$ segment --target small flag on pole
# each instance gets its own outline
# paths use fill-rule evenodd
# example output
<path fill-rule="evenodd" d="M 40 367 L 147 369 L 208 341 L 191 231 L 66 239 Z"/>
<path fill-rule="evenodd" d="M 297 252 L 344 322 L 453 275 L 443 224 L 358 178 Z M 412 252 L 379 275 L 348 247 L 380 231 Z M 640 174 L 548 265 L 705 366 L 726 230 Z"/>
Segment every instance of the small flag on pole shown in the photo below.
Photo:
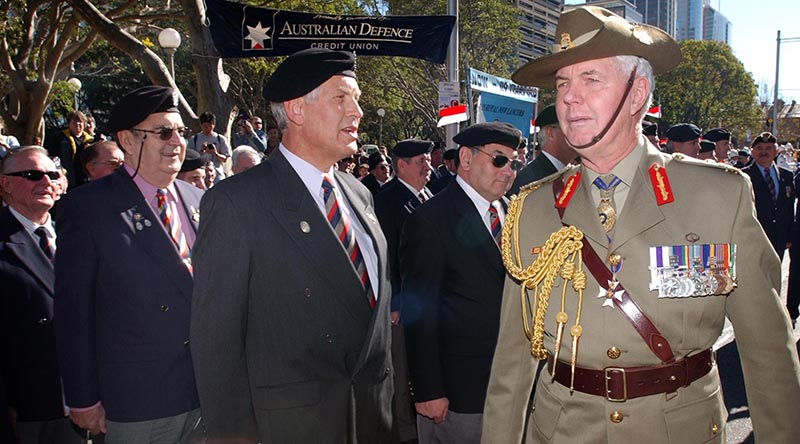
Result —
<path fill-rule="evenodd" d="M 530 134 L 534 134 L 536 132 L 535 121 L 535 117 L 531 119 L 530 126 Z"/>
<path fill-rule="evenodd" d="M 646 116 L 650 116 L 656 118 L 661 118 L 661 104 L 653 106 L 647 110 Z"/>
<path fill-rule="evenodd" d="M 457 105 L 455 106 L 443 108 L 439 110 L 439 116 L 440 118 L 437 124 L 437 127 L 441 127 L 450 124 L 457 123 L 468 120 L 468 115 L 466 109 L 466 105 Z"/>

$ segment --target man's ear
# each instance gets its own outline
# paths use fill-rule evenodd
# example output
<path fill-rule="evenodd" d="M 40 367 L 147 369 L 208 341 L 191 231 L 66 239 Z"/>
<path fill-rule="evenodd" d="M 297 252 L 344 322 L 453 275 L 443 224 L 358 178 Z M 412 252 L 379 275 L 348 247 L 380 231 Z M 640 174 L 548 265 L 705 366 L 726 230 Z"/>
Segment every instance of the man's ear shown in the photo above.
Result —
<path fill-rule="evenodd" d="M 463 149 L 459 149 L 458 155 L 459 157 L 459 169 L 463 169 L 465 171 L 469 171 L 471 165 L 471 161 L 473 157 L 473 149 L 466 147 Z"/>
<path fill-rule="evenodd" d="M 305 102 L 302 97 L 283 102 L 284 110 L 287 116 L 288 120 L 297 125 L 302 125 L 304 121 Z"/>
<path fill-rule="evenodd" d="M 630 95 L 631 97 L 631 115 L 636 115 L 646 105 L 650 92 L 650 83 L 644 76 L 637 76 L 634 80 Z"/>

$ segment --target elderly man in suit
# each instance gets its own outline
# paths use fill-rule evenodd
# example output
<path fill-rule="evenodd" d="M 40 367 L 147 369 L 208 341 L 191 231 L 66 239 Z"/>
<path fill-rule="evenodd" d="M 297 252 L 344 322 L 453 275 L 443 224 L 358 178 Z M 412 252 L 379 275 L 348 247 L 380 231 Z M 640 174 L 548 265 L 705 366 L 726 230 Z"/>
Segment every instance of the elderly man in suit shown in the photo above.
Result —
<path fill-rule="evenodd" d="M 539 155 L 518 174 L 508 194 L 516 195 L 521 187 L 562 170 L 578 156 L 575 150 L 567 143 L 559 126 L 558 118 L 555 111 L 555 104 L 544 107 L 535 120 L 536 124 L 542 129 L 536 134 L 541 148 Z"/>
<path fill-rule="evenodd" d="M 504 273 L 498 245 L 500 228 L 505 215 L 506 201 L 504 197 L 522 164 L 516 151 L 522 138 L 520 131 L 507 123 L 491 122 L 474 125 L 462 131 L 452 139 L 459 147 L 456 179 L 444 190 L 413 212 L 407 219 L 400 242 L 400 269 L 403 299 L 402 317 L 407 339 L 409 365 L 417 412 L 420 443 L 478 443 L 484 400 L 498 329 Z"/>
<path fill-rule="evenodd" d="M 175 180 L 185 156 L 184 125 L 177 108 L 177 92 L 170 87 L 150 86 L 132 91 L 120 99 L 112 109 L 108 126 L 125 157 L 125 165 L 112 174 L 84 185 L 61 200 L 57 221 L 56 290 L 55 318 L 56 340 L 63 378 L 65 396 L 74 423 L 94 433 L 107 430 L 107 441 L 123 443 L 174 443 L 187 437 L 199 419 L 199 406 L 189 348 L 190 303 L 193 284 L 191 262 L 201 191 L 185 182 Z"/>
<path fill-rule="evenodd" d="M 726 412 L 711 348 L 719 336 L 726 316 L 732 321 L 739 350 L 756 441 L 760 443 L 793 443 L 800 434 L 800 424 L 791 412 L 800 411 L 800 366 L 787 315 L 780 299 L 780 263 L 754 216 L 749 180 L 732 167 L 659 152 L 641 135 L 641 122 L 651 100 L 654 76 L 675 67 L 682 59 L 678 44 L 662 30 L 643 24 L 633 24 L 603 8 L 586 6 L 562 13 L 555 33 L 562 38 L 552 54 L 529 62 L 517 70 L 511 78 L 522 85 L 557 88 L 556 108 L 565 138 L 578 152 L 583 162 L 524 192 L 511 202 L 503 235 L 503 259 L 508 270 L 498 339 L 487 396 L 482 443 L 534 443 L 725 443 Z M 537 360 L 547 360 L 531 402 Z M 727 220 L 725 226 L 707 223 Z M 697 183 L 715 183 L 704 188 Z"/>
<path fill-rule="evenodd" d="M 21 444 L 81 443 L 81 436 L 73 429 L 64 407 L 53 329 L 53 304 L 55 276 L 53 262 L 55 247 L 55 233 L 49 212 L 55 202 L 56 192 L 55 182 L 60 173 L 44 148 L 35 146 L 22 147 L 6 158 L 0 171 L 0 188 L 7 206 L 0 208 L 0 285 L 3 295 L 0 299 L 0 342 L 3 346 L 2 383 L 0 388 L 8 397 L 8 409 L 1 403 L 5 422 L 10 411 L 12 421 L 16 421 L 17 442 Z"/>
<path fill-rule="evenodd" d="M 353 53 L 310 48 L 288 57 L 265 83 L 264 94 L 283 133 L 282 144 L 265 162 L 241 174 L 228 178 L 207 192 L 201 207 L 202 216 L 195 257 L 196 283 L 192 309 L 192 352 L 209 443 L 389 443 L 391 435 L 392 374 L 389 309 L 391 295 L 385 241 L 376 217 L 370 193 L 351 174 L 333 170 L 333 164 L 357 151 L 358 128 L 363 114 L 358 102 L 361 93 L 354 72 Z"/>
<path fill-rule="evenodd" d="M 766 132 L 756 137 L 751 146 L 751 155 L 755 162 L 741 170 L 751 178 L 757 218 L 776 252 L 782 260 L 785 251 L 790 245 L 790 237 L 794 215 L 795 190 L 792 172 L 779 168 L 774 162 L 777 152 L 776 138 L 770 133 Z"/>

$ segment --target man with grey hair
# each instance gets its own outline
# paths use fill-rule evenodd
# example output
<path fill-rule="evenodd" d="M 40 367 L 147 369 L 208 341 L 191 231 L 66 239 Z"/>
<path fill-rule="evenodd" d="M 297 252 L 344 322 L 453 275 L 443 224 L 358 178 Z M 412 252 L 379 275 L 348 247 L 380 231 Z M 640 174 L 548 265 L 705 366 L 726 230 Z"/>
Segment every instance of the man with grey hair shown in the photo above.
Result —
<path fill-rule="evenodd" d="M 19 149 L 5 159 L 0 174 L 0 188 L 8 206 L 0 207 L 0 285 L 3 295 L 0 299 L 0 339 L 4 358 L 0 367 L 0 391 L 7 394 L 8 400 L 0 405 L 3 410 L 0 423 L 10 419 L 15 424 L 18 444 L 37 444 L 82 443 L 82 437 L 73 428 L 64 405 L 53 327 L 54 284 L 55 278 L 53 261 L 56 237 L 49 211 L 53 206 L 56 196 L 56 182 L 60 173 L 44 148 L 36 146 L 27 146 Z"/>
<path fill-rule="evenodd" d="M 518 69 L 511 78 L 521 85 L 556 88 L 556 112 L 565 137 L 582 161 L 534 187 L 523 189 L 509 207 L 503 234 L 503 257 L 507 272 L 499 335 L 487 394 L 482 443 L 674 443 L 725 442 L 726 413 L 712 349 L 727 316 L 733 323 L 743 371 L 754 432 L 757 442 L 781 443 L 797 441 L 800 424 L 790 412 L 800 411 L 800 365 L 787 314 L 780 298 L 780 262 L 755 217 L 749 180 L 732 167 L 659 152 L 643 137 L 641 122 L 651 100 L 654 74 L 661 74 L 681 63 L 680 47 L 669 35 L 652 26 L 632 23 L 602 8 L 585 5 L 562 13 L 555 33 L 562 39 L 551 54 L 534 60 Z M 708 223 L 709 219 L 730 221 L 724 229 Z M 545 368 L 536 373 L 537 360 L 547 360 Z M 535 395 L 529 397 L 538 373 Z M 701 187 L 698 183 L 714 183 L 715 187 Z"/>
<path fill-rule="evenodd" d="M 392 365 L 390 353 L 390 294 L 386 242 L 376 218 L 371 195 L 352 174 L 333 170 L 334 163 L 357 152 L 358 127 L 363 113 L 358 103 L 361 93 L 353 71 L 355 60 L 353 53 L 308 48 L 289 57 L 279 65 L 265 85 L 264 94 L 283 133 L 282 142 L 267 160 L 246 173 L 226 178 L 207 192 L 201 205 L 201 223 L 195 253 L 195 292 L 193 297 L 191 342 L 199 395 L 209 443 L 306 443 L 319 442 L 389 444 L 391 435 Z"/>
<path fill-rule="evenodd" d="M 250 146 L 246 145 L 240 145 L 235 148 L 232 153 L 232 171 L 234 175 L 241 173 L 261 163 L 264 156 Z"/>

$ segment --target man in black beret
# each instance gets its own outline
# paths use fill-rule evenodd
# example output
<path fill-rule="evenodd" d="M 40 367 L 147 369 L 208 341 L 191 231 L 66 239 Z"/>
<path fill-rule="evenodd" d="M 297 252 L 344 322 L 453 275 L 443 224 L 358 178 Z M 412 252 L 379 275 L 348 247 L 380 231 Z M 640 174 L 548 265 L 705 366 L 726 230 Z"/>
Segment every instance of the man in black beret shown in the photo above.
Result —
<path fill-rule="evenodd" d="M 376 213 L 388 245 L 388 253 L 393 293 L 391 307 L 392 333 L 392 354 L 395 371 L 395 392 L 394 409 L 395 427 L 400 443 L 416 438 L 415 415 L 413 411 L 413 404 L 408 389 L 408 369 L 404 336 L 400 322 L 400 311 L 402 307 L 402 300 L 400 274 L 398 268 L 398 250 L 403 226 L 408 216 L 418 207 L 434 195 L 426 186 L 431 176 L 430 153 L 434 144 L 427 140 L 408 139 L 398 142 L 391 151 L 392 161 L 396 173 L 394 178 L 385 185 L 375 197 L 375 205 Z"/>
<path fill-rule="evenodd" d="M 310 48 L 291 55 L 279 65 L 264 86 L 264 95 L 283 134 L 280 146 L 263 163 L 214 185 L 204 196 L 195 260 L 197 283 L 193 299 L 191 344 L 208 442 L 226 442 L 234 437 L 240 442 L 287 443 L 335 442 L 389 443 L 391 439 L 393 376 L 390 348 L 390 289 L 386 242 L 375 215 L 372 194 L 351 174 L 333 170 L 337 161 L 357 153 L 358 130 L 363 113 L 358 103 L 361 92 L 355 77 L 353 53 Z"/>
<path fill-rule="evenodd" d="M 199 421 L 199 405 L 188 343 L 191 295 L 193 288 L 191 260 L 199 215 L 200 190 L 176 179 L 184 159 L 186 149 L 185 128 L 177 107 L 177 93 L 171 87 L 149 86 L 132 91 L 118 100 L 112 109 L 108 127 L 124 155 L 124 165 L 108 176 L 90 182 L 67 194 L 61 201 L 57 217 L 55 329 L 65 397 L 72 419 L 77 425 L 94 433 L 107 432 L 109 442 L 176 442 L 187 439 L 187 433 Z M 149 441 L 141 437 L 154 429 L 163 430 L 163 438 Z"/>
<path fill-rule="evenodd" d="M 715 128 L 705 133 L 702 137 L 705 140 L 715 143 L 715 157 L 718 162 L 729 163 L 733 154 L 734 155 L 738 153 L 731 153 L 732 147 L 732 143 L 731 145 L 732 137 L 731 132 L 724 128 Z"/>
<path fill-rule="evenodd" d="M 378 151 L 376 151 L 369 155 L 367 163 L 369 174 L 361 180 L 362 184 L 368 188 L 374 197 L 390 179 L 389 175 L 390 167 L 385 156 Z"/>
<path fill-rule="evenodd" d="M 193 185 L 199 189 L 204 191 L 206 190 L 205 181 L 206 175 L 205 166 L 206 162 L 201 155 L 193 150 L 187 150 L 185 158 L 177 178 L 178 179 Z"/>
<path fill-rule="evenodd" d="M 508 194 L 510 196 L 518 193 L 521 187 L 562 170 L 578 155 L 566 141 L 560 128 L 555 110 L 555 106 L 551 104 L 543 108 L 534 121 L 540 129 L 536 137 L 541 150 L 532 162 L 519 172 Z"/>
<path fill-rule="evenodd" d="M 715 143 L 707 140 L 699 139 L 700 147 L 697 158 L 701 160 L 711 160 L 715 162 L 717 161 L 715 155 Z"/>
<path fill-rule="evenodd" d="M 658 123 L 642 120 L 642 133 L 655 147 L 660 149 L 660 141 L 658 133 Z"/>
<path fill-rule="evenodd" d="M 751 160 L 750 157 L 750 150 L 748 147 L 744 147 L 741 149 L 737 150 L 737 154 L 736 161 L 734 165 L 737 168 L 741 169 L 749 165 Z"/>
<path fill-rule="evenodd" d="M 479 123 L 463 130 L 452 139 L 459 145 L 456 177 L 445 189 L 413 212 L 406 221 L 400 241 L 399 256 L 403 301 L 401 317 L 407 340 L 409 365 L 417 412 L 420 443 L 451 443 L 466 444 L 479 442 L 482 414 L 498 327 L 504 273 L 499 248 L 499 235 L 507 204 L 505 196 L 522 164 L 516 151 L 523 137 L 519 130 L 506 122 Z"/>
<path fill-rule="evenodd" d="M 696 158 L 698 157 L 700 146 L 700 139 L 701 131 L 696 125 L 689 123 L 679 123 L 669 128 L 664 134 L 668 140 L 668 151 L 671 153 L 677 153 Z"/>

